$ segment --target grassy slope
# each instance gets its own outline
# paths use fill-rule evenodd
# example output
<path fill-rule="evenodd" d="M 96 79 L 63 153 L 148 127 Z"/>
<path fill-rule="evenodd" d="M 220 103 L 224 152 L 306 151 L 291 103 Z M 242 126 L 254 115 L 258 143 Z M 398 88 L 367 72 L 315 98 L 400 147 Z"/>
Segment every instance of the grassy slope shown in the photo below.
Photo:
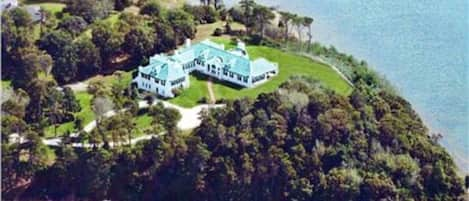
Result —
<path fill-rule="evenodd" d="M 247 46 L 251 59 L 262 57 L 279 64 L 279 74 L 267 82 L 253 88 L 248 88 L 240 89 L 231 87 L 224 83 L 214 82 L 213 89 L 217 99 L 235 99 L 245 97 L 255 98 L 258 94 L 262 93 L 271 92 L 277 89 L 279 85 L 287 80 L 292 76 L 297 75 L 302 75 L 309 76 L 320 81 L 327 87 L 335 91 L 340 94 L 347 95 L 351 92 L 352 88 L 332 69 L 326 65 L 318 63 L 308 58 L 279 50 L 274 48 L 259 46 Z M 191 81 L 191 87 L 185 90 L 182 95 L 170 100 L 170 102 L 186 107 L 191 107 L 196 105 L 198 100 L 203 96 L 208 97 L 205 80 L 198 80 L 195 84 Z M 229 40 L 217 38 L 215 41 L 220 43 L 224 43 L 227 48 L 233 47 Z"/>

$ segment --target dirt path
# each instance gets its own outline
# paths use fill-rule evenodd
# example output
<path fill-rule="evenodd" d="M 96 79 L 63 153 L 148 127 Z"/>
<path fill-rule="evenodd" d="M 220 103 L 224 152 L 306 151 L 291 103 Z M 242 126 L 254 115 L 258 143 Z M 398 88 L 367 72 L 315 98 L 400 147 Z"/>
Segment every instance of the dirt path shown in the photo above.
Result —
<path fill-rule="evenodd" d="M 343 80 L 344 80 L 352 87 L 354 87 L 354 85 L 339 69 L 334 65 L 329 62 L 326 61 L 320 57 L 311 55 L 309 54 L 303 53 L 299 55 L 301 55 L 307 57 L 311 59 L 325 64 L 329 66 L 341 76 Z"/>
<path fill-rule="evenodd" d="M 214 104 L 216 103 L 216 98 L 213 91 L 213 84 L 211 78 L 209 78 L 207 82 L 207 86 L 209 94 L 210 101 L 209 102 L 209 103 Z"/>

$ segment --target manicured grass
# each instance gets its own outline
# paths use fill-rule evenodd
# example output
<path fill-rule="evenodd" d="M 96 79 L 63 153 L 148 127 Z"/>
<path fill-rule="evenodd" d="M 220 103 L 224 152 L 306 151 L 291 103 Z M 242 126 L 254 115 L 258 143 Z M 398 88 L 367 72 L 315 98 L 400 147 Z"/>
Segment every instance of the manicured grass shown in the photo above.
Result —
<path fill-rule="evenodd" d="M 144 115 L 137 116 L 137 118 L 135 120 L 136 126 L 139 128 L 147 128 L 151 126 L 152 118 L 152 117 L 147 114 L 142 114 Z"/>
<path fill-rule="evenodd" d="M 135 137 L 136 137 L 149 133 L 145 131 L 150 128 L 152 124 L 152 117 L 146 113 L 136 117 L 134 120 L 135 126 L 136 129 L 134 131 L 132 135 Z"/>
<path fill-rule="evenodd" d="M 38 5 L 43 9 L 50 12 L 54 15 L 59 12 L 60 12 L 64 9 L 65 5 L 64 3 L 58 3 L 44 2 L 46 3 L 42 3 L 30 4 L 31 5 Z"/>
<path fill-rule="evenodd" d="M 190 87 L 186 89 L 183 90 L 182 94 L 175 98 L 169 100 L 169 102 L 179 105 L 183 107 L 192 107 L 196 105 L 199 100 L 203 97 L 206 97 L 208 100 L 208 93 L 207 84 L 205 80 L 195 76 L 191 75 L 190 76 Z"/>
<path fill-rule="evenodd" d="M 91 102 L 92 96 L 86 92 L 79 92 L 75 94 L 75 95 L 80 104 L 81 108 L 81 111 L 75 114 L 75 118 L 79 118 L 83 120 L 83 126 L 84 126 L 94 120 L 94 114 L 91 108 Z M 65 133 L 66 131 L 73 132 L 74 128 L 74 122 L 67 122 L 57 127 L 57 135 L 61 135 Z M 49 126 L 44 130 L 46 138 L 47 137 L 54 137 L 54 126 Z"/>
<path fill-rule="evenodd" d="M 261 46 L 248 46 L 247 48 L 251 59 L 262 57 L 274 62 L 277 62 L 279 66 L 279 74 L 266 82 L 253 88 L 244 88 L 234 87 L 227 83 L 214 82 L 213 87 L 216 99 L 236 99 L 244 97 L 255 98 L 261 93 L 266 93 L 275 91 L 281 84 L 293 76 L 300 76 L 302 75 L 311 77 L 320 81 L 325 87 L 329 88 L 342 95 L 349 95 L 353 88 L 332 69 L 328 66 L 314 61 L 306 57 L 300 56 L 293 53 L 287 52 L 273 48 Z M 187 89 L 185 89 L 182 95 L 170 100 L 170 102 L 186 107 L 192 107 L 196 105 L 198 100 L 203 96 L 208 97 L 208 93 L 205 79 L 198 78 L 199 80 L 191 75 L 191 86 Z M 234 46 L 229 40 L 218 38 L 213 40 L 218 43 L 224 43 L 226 48 L 230 48 Z M 197 82 L 192 82 L 193 78 L 197 80 Z"/>
<path fill-rule="evenodd" d="M 115 84 L 119 84 L 121 86 L 129 86 L 131 82 L 132 78 L 132 72 L 120 71 L 118 71 L 111 75 L 101 76 L 103 75 L 97 75 L 86 80 L 85 82 L 90 83 L 95 81 L 99 81 L 103 82 L 106 87 L 110 87 Z M 117 72 L 122 76 L 119 78 L 118 79 Z"/>
<path fill-rule="evenodd" d="M 214 86 L 215 97 L 222 97 L 228 99 L 233 99 L 246 96 L 253 98 L 262 93 L 271 92 L 278 88 L 280 84 L 288 80 L 291 76 L 300 75 L 308 76 L 321 81 L 323 85 L 343 95 L 348 95 L 351 91 L 351 87 L 332 69 L 329 66 L 315 62 L 308 58 L 280 51 L 272 48 L 255 46 L 251 46 L 247 48 L 252 59 L 263 57 L 271 61 L 277 62 L 279 65 L 279 74 L 267 82 L 253 88 L 244 88 L 240 90 L 235 88 L 230 87 L 223 83 L 215 83 Z"/>

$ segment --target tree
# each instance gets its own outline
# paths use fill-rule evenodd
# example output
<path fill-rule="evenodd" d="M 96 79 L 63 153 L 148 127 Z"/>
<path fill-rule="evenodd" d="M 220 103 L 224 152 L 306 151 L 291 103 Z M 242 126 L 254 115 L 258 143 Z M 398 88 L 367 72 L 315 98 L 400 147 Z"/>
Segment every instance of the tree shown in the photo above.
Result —
<path fill-rule="evenodd" d="M 359 200 L 396 200 L 397 192 L 396 193 L 397 190 L 394 184 L 391 179 L 382 175 L 373 174 L 369 174 L 364 178 L 364 182 L 361 184 L 360 189 L 361 194 Z"/>
<path fill-rule="evenodd" d="M 46 115 L 48 119 L 50 124 L 54 125 L 54 136 L 57 137 L 57 130 L 58 124 L 60 124 L 63 120 L 64 115 L 62 114 L 64 113 L 62 105 L 60 103 L 63 98 L 61 94 L 56 91 L 53 91 L 57 93 L 49 94 L 46 97 L 47 104 L 49 109 Z"/>
<path fill-rule="evenodd" d="M 39 71 L 41 66 L 40 59 L 43 55 L 40 55 L 44 53 L 33 49 L 23 49 L 18 53 L 20 53 L 19 64 L 16 68 L 13 77 L 16 78 L 12 80 L 12 86 L 15 88 L 21 88 L 26 89 L 26 88 L 33 79 L 37 78 L 38 74 Z"/>
<path fill-rule="evenodd" d="M 265 29 L 266 25 L 270 24 L 271 20 L 273 20 L 275 17 L 274 13 L 272 12 L 270 8 L 264 6 L 258 5 L 254 7 L 253 12 L 256 20 L 256 24 L 258 24 L 261 38 L 265 37 L 264 36 Z"/>
<path fill-rule="evenodd" d="M 83 38 L 75 42 L 76 50 L 77 50 L 77 54 L 80 58 L 78 62 L 77 63 L 78 72 L 77 77 L 79 79 L 83 79 L 96 74 L 101 70 L 102 63 L 99 50 L 96 46 L 91 40 L 87 38 Z"/>
<path fill-rule="evenodd" d="M 302 30 L 304 19 L 303 17 L 297 15 L 296 14 L 292 20 L 292 24 L 296 27 L 298 39 L 300 44 L 301 44 L 302 40 Z"/>
<path fill-rule="evenodd" d="M 308 34 L 307 32 L 308 38 L 308 49 L 310 48 L 312 40 L 312 27 L 311 29 L 312 24 L 314 21 L 314 19 L 310 17 L 303 17 L 303 26 L 308 28 Z"/>
<path fill-rule="evenodd" d="M 160 5 L 157 1 L 153 0 L 149 0 L 151 1 L 146 2 L 143 6 L 140 11 L 140 14 L 148 15 L 154 17 L 161 17 L 162 15 L 162 11 L 163 11 Z"/>
<path fill-rule="evenodd" d="M 5 10 L 2 14 L 1 32 L 2 42 L 1 49 L 2 53 L 2 63 L 1 67 L 2 71 L 2 79 L 7 78 L 15 82 L 16 79 L 28 79 L 20 74 L 31 74 L 31 72 L 24 72 L 25 68 L 24 63 L 25 65 L 24 59 L 27 54 L 33 53 L 39 57 L 43 53 L 35 51 L 38 49 L 34 47 L 34 39 L 33 34 L 31 31 L 31 24 L 27 22 L 27 19 L 24 19 L 25 16 L 21 14 L 24 10 L 11 9 L 13 10 Z M 26 18 L 30 15 L 27 13 Z"/>
<path fill-rule="evenodd" d="M 256 4 L 254 0 L 241 0 L 239 3 L 242 9 L 243 9 L 244 23 L 245 26 L 248 33 L 249 33 L 249 27 L 253 26 L 250 24 L 254 22 L 251 22 L 252 11 Z"/>
<path fill-rule="evenodd" d="M 294 17 L 294 14 L 287 12 L 281 11 L 279 12 L 281 16 L 279 26 L 280 26 L 284 28 L 284 40 L 287 41 L 289 36 L 290 30 L 290 25 Z"/>
<path fill-rule="evenodd" d="M 176 37 L 174 31 L 170 25 L 162 22 L 155 22 L 154 28 L 155 32 L 155 36 L 152 38 L 155 38 L 155 42 L 154 46 L 157 53 L 164 52 L 166 52 L 175 48 L 176 46 Z"/>
<path fill-rule="evenodd" d="M 147 31 L 140 27 L 136 27 L 138 28 L 132 28 L 125 36 L 124 49 L 126 49 L 136 63 L 140 63 L 141 60 L 152 54 L 153 49 L 154 49 L 153 45 L 154 45 L 152 34 L 151 32 Z"/>
<path fill-rule="evenodd" d="M 59 55 L 57 55 L 54 59 L 55 61 L 54 66 L 52 70 L 52 73 L 55 79 L 60 84 L 68 83 L 71 81 L 76 80 L 78 71 L 78 67 L 77 64 L 79 59 L 74 44 L 60 48 L 61 51 Z"/>
<path fill-rule="evenodd" d="M 194 38 L 195 36 L 195 32 L 196 30 L 194 21 L 191 15 L 184 11 L 180 9 L 174 9 L 176 10 L 172 10 L 168 11 L 167 18 L 172 27 L 174 31 L 175 36 L 176 44 L 180 44 L 181 43 L 186 39 Z"/>
<path fill-rule="evenodd" d="M 95 45 L 100 51 L 101 60 L 103 64 L 108 64 L 113 56 L 120 52 L 123 41 L 123 36 L 119 33 L 114 31 L 112 27 L 107 23 L 96 23 L 92 31 L 92 41 Z"/>
<path fill-rule="evenodd" d="M 67 16 L 62 19 L 58 25 L 58 28 L 68 32 L 69 33 L 73 36 L 75 37 L 79 35 L 81 33 L 87 28 L 88 24 L 82 17 L 78 16 Z"/>
<path fill-rule="evenodd" d="M 85 20 L 89 23 L 91 23 L 99 19 L 103 19 L 103 18 L 107 17 L 114 8 L 114 1 L 112 0 L 96 0 L 98 1 L 92 0 L 67 0 L 66 2 L 66 6 L 64 10 L 65 12 L 69 12 L 73 15 L 82 17 Z"/>
<path fill-rule="evenodd" d="M 114 8 L 115 10 L 120 11 L 124 10 L 124 9 L 132 4 L 132 1 L 130 0 L 115 0 L 114 3 Z"/>
<path fill-rule="evenodd" d="M 78 179 L 78 189 L 77 196 L 83 198 L 88 198 L 94 200 L 104 200 L 109 197 L 108 192 L 110 186 L 111 176 L 111 168 L 113 165 L 112 153 L 107 151 L 103 149 L 98 149 L 97 151 L 91 152 L 86 154 L 82 156 L 81 162 L 81 166 L 78 170 L 77 174 L 81 175 Z"/>
<path fill-rule="evenodd" d="M 17 7 L 8 12 L 12 19 L 16 27 L 27 27 L 32 23 L 32 19 L 30 15 L 25 9 L 20 7 Z"/>
<path fill-rule="evenodd" d="M 81 109 L 81 107 L 77 99 L 76 98 L 74 93 L 70 87 L 64 87 L 63 90 L 63 106 L 65 111 L 72 112 L 79 112 Z"/>
<path fill-rule="evenodd" d="M 171 108 L 167 108 L 163 110 L 163 114 L 164 118 L 163 127 L 165 127 L 166 130 L 170 130 L 175 129 L 177 128 L 177 124 L 180 119 L 181 119 L 181 115 L 178 110 Z"/>
<path fill-rule="evenodd" d="M 55 31 L 54 31 L 47 33 L 43 36 L 41 38 L 38 43 L 38 47 L 43 50 L 44 50 L 50 55 L 51 55 L 54 60 L 60 55 L 62 55 L 62 53 L 65 49 L 70 47 L 72 43 L 73 39 L 71 35 L 69 33 L 59 30 Z"/>
<path fill-rule="evenodd" d="M 215 9 L 214 7 L 210 6 L 194 6 L 186 4 L 185 6 L 184 4 L 183 10 L 191 14 L 196 21 L 201 24 L 212 23 L 214 23 L 217 19 L 219 15 L 219 14 Z"/>
<path fill-rule="evenodd" d="M 55 81 L 50 80 L 42 78 L 37 78 L 32 80 L 27 89 L 30 99 L 29 103 L 26 109 L 27 113 L 26 120 L 29 123 L 39 123 L 39 127 L 47 126 L 44 123 L 50 122 L 51 118 L 49 117 L 53 116 L 58 115 L 58 121 L 66 117 L 68 118 L 61 109 L 62 97 L 61 93 L 56 89 L 56 85 Z"/>

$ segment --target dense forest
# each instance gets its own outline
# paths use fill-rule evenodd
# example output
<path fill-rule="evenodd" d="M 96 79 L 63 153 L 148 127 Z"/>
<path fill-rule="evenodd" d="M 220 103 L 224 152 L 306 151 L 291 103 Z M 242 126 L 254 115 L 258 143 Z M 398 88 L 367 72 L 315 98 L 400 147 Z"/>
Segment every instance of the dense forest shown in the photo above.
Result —
<path fill-rule="evenodd" d="M 213 110 L 205 114 L 201 126 L 188 135 L 170 128 L 167 135 L 130 147 L 109 150 L 100 148 L 85 150 L 74 150 L 66 146 L 58 149 L 56 162 L 51 166 L 36 172 L 34 182 L 24 195 L 38 198 L 61 199 L 72 196 L 80 199 L 99 200 L 108 198 L 112 200 L 191 200 L 195 198 L 202 200 L 457 200 L 463 192 L 463 182 L 456 174 L 454 164 L 443 148 L 430 138 L 425 127 L 407 102 L 399 97 L 384 91 L 375 91 L 365 85 L 358 87 L 350 97 L 343 97 L 321 87 L 319 83 L 305 78 L 293 78 L 274 93 L 260 95 L 256 100 L 243 99 L 230 102 L 226 108 Z M 155 113 L 155 119 L 167 119 L 159 113 Z"/>
<path fill-rule="evenodd" d="M 11 89 L 2 89 L 2 200 L 262 200 L 351 200 L 364 201 L 425 200 L 432 201 L 463 200 L 464 188 L 469 186 L 469 177 L 464 184 L 450 156 L 438 143 L 439 136 L 431 135 L 410 104 L 396 93 L 388 83 L 369 68 L 365 62 L 339 52 L 334 48 L 311 43 L 311 25 L 315 19 L 281 11 L 279 24 L 272 25 L 274 11 L 251 0 L 241 0 L 240 5 L 229 9 L 224 7 L 221 0 L 201 1 L 201 5 L 169 9 L 152 0 L 138 2 L 139 13 L 120 12 L 134 3 L 128 0 L 68 0 L 62 13 L 45 13 L 48 19 L 35 24 L 23 8 L 15 8 L 2 13 L 2 80 L 11 80 Z M 274 92 L 261 94 L 255 99 L 242 98 L 232 101 L 224 101 L 226 107 L 204 111 L 201 126 L 191 131 L 179 131 L 176 125 L 181 116 L 177 111 L 158 104 L 144 110 L 138 108 L 138 92 L 130 87 L 117 84 L 91 83 L 86 92 L 92 95 L 93 111 L 97 117 L 97 128 L 90 133 L 80 132 L 78 141 L 97 145 L 89 148 L 74 148 L 70 132 L 63 135 L 64 140 L 60 146 L 50 147 L 43 143 L 42 138 L 48 126 L 71 121 L 79 131 L 83 127 L 82 122 L 73 115 L 82 109 L 73 90 L 62 85 L 119 69 L 130 69 L 147 62 L 148 56 L 157 53 L 171 51 L 185 39 L 195 37 L 197 24 L 213 23 L 220 20 L 224 21 L 224 27 L 216 29 L 213 35 L 227 34 L 244 40 L 250 44 L 271 46 L 327 58 L 341 64 L 340 69 L 355 87 L 350 96 L 340 95 L 308 77 L 293 77 Z M 142 112 L 151 118 L 151 129 L 144 132 L 166 134 L 132 145 L 109 147 L 110 141 L 131 138 L 132 133 L 141 132 L 131 120 Z M 110 118 L 103 118 L 104 108 L 109 107 L 126 110 Z M 233 31 L 229 25 L 234 22 L 244 24 L 245 31 Z M 10 139 L 13 134 L 25 138 L 23 142 Z M 40 29 L 37 35 L 33 30 L 38 24 Z M 111 22 L 113 14 L 118 18 Z M 298 32 L 295 38 L 290 32 Z M 301 38 L 304 32 L 307 40 Z"/>

